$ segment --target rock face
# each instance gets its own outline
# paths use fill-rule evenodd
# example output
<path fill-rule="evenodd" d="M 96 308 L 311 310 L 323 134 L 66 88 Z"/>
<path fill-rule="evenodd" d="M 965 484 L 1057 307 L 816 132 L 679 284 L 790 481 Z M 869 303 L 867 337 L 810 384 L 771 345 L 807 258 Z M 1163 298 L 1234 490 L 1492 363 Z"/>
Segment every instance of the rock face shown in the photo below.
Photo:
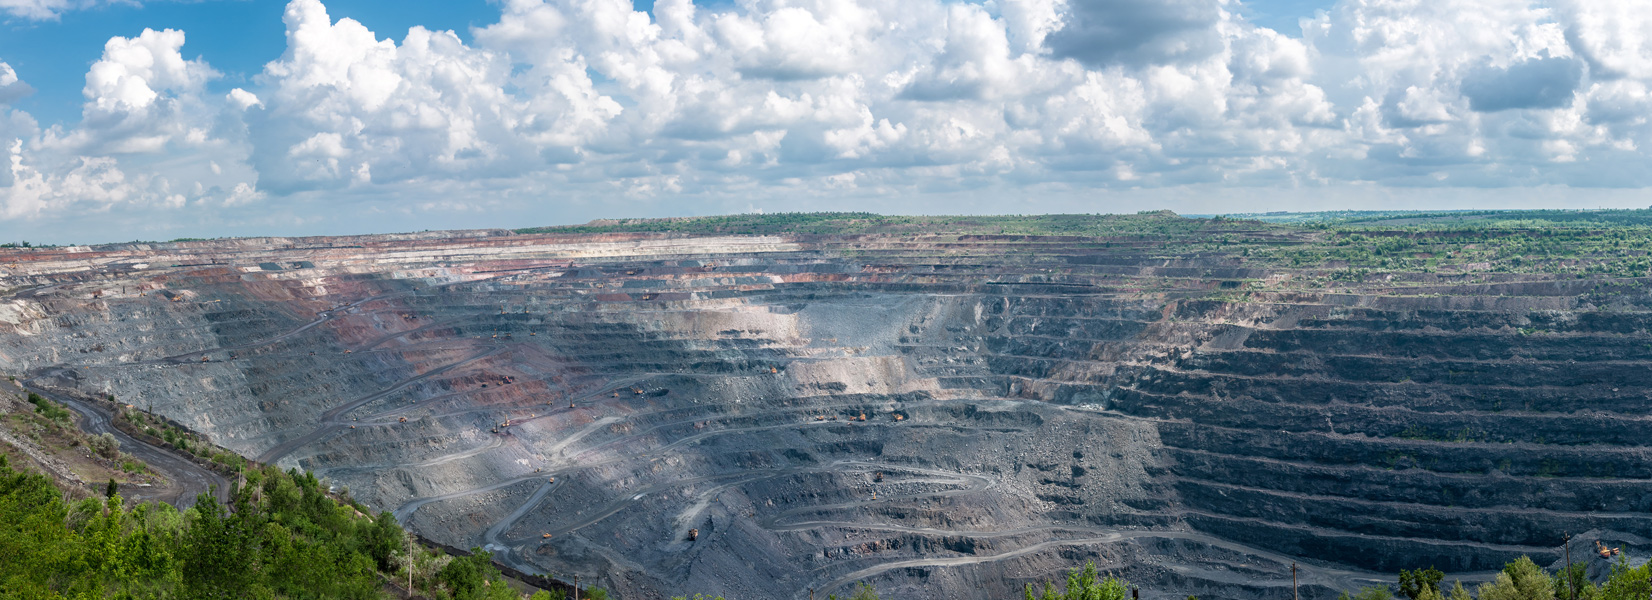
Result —
<path fill-rule="evenodd" d="M 252 458 L 313 470 L 440 542 L 486 547 L 517 568 L 598 582 L 629 598 L 708 592 L 738 598 L 825 598 L 863 580 L 897 598 L 1004 598 L 1087 560 L 1130 579 L 1149 597 L 1279 598 L 1289 594 L 1291 562 L 1300 563 L 1303 597 L 1318 598 L 1428 564 L 1470 579 L 1522 554 L 1551 563 L 1564 533 L 1601 529 L 1652 538 L 1652 459 L 1644 437 L 1652 361 L 1645 281 L 1513 274 L 1401 274 L 1373 282 L 1327 282 L 1324 270 L 1251 265 L 1234 251 L 1182 249 L 1168 239 L 890 234 L 697 237 L 667 234 L 519 235 L 500 230 L 392 236 L 236 240 L 0 251 L 0 368 L 118 397 L 183 422 Z M 1228 232 L 1257 243 L 1292 244 L 1309 233 Z"/>

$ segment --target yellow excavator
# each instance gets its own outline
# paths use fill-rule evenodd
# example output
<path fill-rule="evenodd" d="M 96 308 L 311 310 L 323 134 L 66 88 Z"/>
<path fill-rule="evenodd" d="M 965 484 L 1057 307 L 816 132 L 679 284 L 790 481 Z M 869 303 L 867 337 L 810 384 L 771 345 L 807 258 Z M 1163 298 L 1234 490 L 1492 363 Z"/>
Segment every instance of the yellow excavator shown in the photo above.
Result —
<path fill-rule="evenodd" d="M 1614 556 L 1621 554 L 1621 547 L 1607 547 L 1598 540 L 1595 543 L 1597 549 L 1597 553 L 1603 558 L 1609 559 Z"/>

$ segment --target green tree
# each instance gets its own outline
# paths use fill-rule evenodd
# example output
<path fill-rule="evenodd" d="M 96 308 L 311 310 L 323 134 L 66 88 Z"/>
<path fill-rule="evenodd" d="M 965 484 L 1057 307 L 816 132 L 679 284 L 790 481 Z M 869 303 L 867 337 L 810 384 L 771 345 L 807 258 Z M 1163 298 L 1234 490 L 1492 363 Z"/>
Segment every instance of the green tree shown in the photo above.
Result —
<path fill-rule="evenodd" d="M 1483 584 L 1476 589 L 1477 600 L 1552 600 L 1556 597 L 1553 580 L 1537 565 L 1528 557 L 1523 556 L 1517 560 L 1506 565 L 1493 581 Z"/>
<path fill-rule="evenodd" d="M 1399 588 L 1400 594 L 1412 600 L 1420 600 L 1426 594 L 1436 598 L 1440 596 L 1439 584 L 1444 576 L 1442 572 L 1432 566 L 1426 569 L 1401 570 L 1399 574 Z"/>
<path fill-rule="evenodd" d="M 265 468 L 246 472 L 247 485 L 234 490 L 232 512 L 208 493 L 197 497 L 196 506 L 183 513 L 164 503 L 144 503 L 128 511 L 118 493 L 66 505 L 63 492 L 42 474 L 12 471 L 4 455 L 0 455 L 0 599 L 129 598 L 376 599 L 382 584 L 378 558 L 387 553 L 386 539 L 400 539 L 401 530 L 386 513 L 370 519 L 329 499 L 314 476 Z M 484 555 L 461 561 L 447 573 L 468 572 L 478 577 L 449 577 L 470 584 L 466 597 L 490 600 L 518 599 Z"/>
<path fill-rule="evenodd" d="M 1626 556 L 1620 555 L 1613 565 L 1608 580 L 1600 589 L 1599 600 L 1644 600 L 1652 594 L 1652 561 L 1637 568 L 1629 568 Z"/>
<path fill-rule="evenodd" d="M 69 569 L 78 550 L 76 536 L 62 526 L 67 513 L 59 492 L 47 477 L 38 473 L 19 473 L 12 470 L 5 455 L 0 455 L 0 588 L 19 598 L 51 598 L 57 596 L 51 589 L 76 572 Z"/>
<path fill-rule="evenodd" d="M 240 528 L 243 519 L 232 518 L 211 494 L 203 493 L 198 496 L 194 507 L 186 512 L 188 524 L 184 538 L 183 557 L 183 581 L 186 594 L 193 598 L 235 598 L 252 582 L 252 549 L 245 543 L 251 536 Z"/>
<path fill-rule="evenodd" d="M 1124 580 L 1109 575 L 1102 578 L 1093 562 L 1089 562 L 1082 568 L 1076 568 L 1069 572 L 1064 590 L 1057 591 L 1054 584 L 1049 582 L 1045 583 L 1041 594 L 1035 595 L 1033 585 L 1027 584 L 1024 590 L 1024 595 L 1027 600 L 1123 600 L 1129 595 L 1129 584 Z"/>
<path fill-rule="evenodd" d="M 1598 596 L 1599 588 L 1587 579 L 1587 563 L 1576 563 L 1562 569 L 1553 576 L 1553 587 L 1558 597 L 1570 600 L 1590 600 Z"/>
<path fill-rule="evenodd" d="M 499 597 L 499 593 L 508 590 L 501 575 L 491 562 L 491 555 L 480 548 L 472 548 L 470 556 L 454 558 L 437 573 L 437 578 L 449 591 L 455 600 L 476 600 Z"/>
<path fill-rule="evenodd" d="M 358 537 L 363 540 L 365 552 L 376 561 L 379 569 L 388 572 L 394 571 L 397 563 L 395 554 L 401 549 L 404 533 L 392 514 L 386 511 L 381 513 L 371 521 L 362 524 Z"/>

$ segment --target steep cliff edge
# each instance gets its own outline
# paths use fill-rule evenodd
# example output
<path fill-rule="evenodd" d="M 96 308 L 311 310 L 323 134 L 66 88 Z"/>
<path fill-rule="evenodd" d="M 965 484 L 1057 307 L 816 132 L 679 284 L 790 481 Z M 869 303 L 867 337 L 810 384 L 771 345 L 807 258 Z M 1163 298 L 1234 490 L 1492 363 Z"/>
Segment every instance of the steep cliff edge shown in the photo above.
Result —
<path fill-rule="evenodd" d="M 1141 585 L 1148 597 L 1257 598 L 1289 588 L 1290 562 L 1301 562 L 1305 597 L 1326 597 L 1399 569 L 1435 565 L 1456 575 L 1488 571 L 1523 553 L 1548 564 L 1564 533 L 1600 529 L 1652 538 L 1652 462 L 1642 434 L 1652 399 L 1652 314 L 1641 250 L 1607 253 L 1612 232 L 1585 231 L 1556 243 L 1589 252 L 1534 261 L 1532 252 L 1508 252 L 1510 231 L 1343 232 L 1151 216 L 1081 218 L 1076 235 L 1015 234 L 993 221 L 761 234 L 476 231 L 338 238 L 250 239 L 0 251 L 0 370 L 148 406 L 250 457 L 313 470 L 444 544 L 487 547 L 520 570 L 598 578 L 624 596 L 706 591 L 742 598 L 803 598 L 865 580 L 899 596 L 1002 598 L 1089 558 Z"/>

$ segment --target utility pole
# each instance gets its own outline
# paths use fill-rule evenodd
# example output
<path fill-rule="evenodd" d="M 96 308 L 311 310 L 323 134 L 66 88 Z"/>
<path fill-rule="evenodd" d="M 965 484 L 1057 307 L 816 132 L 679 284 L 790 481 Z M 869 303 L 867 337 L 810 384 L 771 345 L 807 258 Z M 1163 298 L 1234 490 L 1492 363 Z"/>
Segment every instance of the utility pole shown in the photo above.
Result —
<path fill-rule="evenodd" d="M 407 590 L 409 599 L 413 597 L 413 571 L 416 563 L 412 548 L 412 536 L 410 532 L 404 532 L 404 536 L 407 544 L 408 570 L 408 583 Z"/>
<path fill-rule="evenodd" d="M 1564 542 L 1566 562 L 1567 594 L 1569 600 L 1575 596 L 1575 592 L 1572 582 L 1570 548 L 1569 549 L 1570 533 L 1564 534 Z"/>
<path fill-rule="evenodd" d="M 1297 565 L 1294 561 L 1291 565 L 1292 579 L 1292 588 L 1293 596 L 1292 600 L 1299 600 L 1298 593 L 1298 577 L 1297 572 L 1298 570 Z"/>
<path fill-rule="evenodd" d="M 574 586 L 574 600 L 578 600 L 579 594 L 579 577 L 576 573 L 574 576 L 575 583 Z"/>

